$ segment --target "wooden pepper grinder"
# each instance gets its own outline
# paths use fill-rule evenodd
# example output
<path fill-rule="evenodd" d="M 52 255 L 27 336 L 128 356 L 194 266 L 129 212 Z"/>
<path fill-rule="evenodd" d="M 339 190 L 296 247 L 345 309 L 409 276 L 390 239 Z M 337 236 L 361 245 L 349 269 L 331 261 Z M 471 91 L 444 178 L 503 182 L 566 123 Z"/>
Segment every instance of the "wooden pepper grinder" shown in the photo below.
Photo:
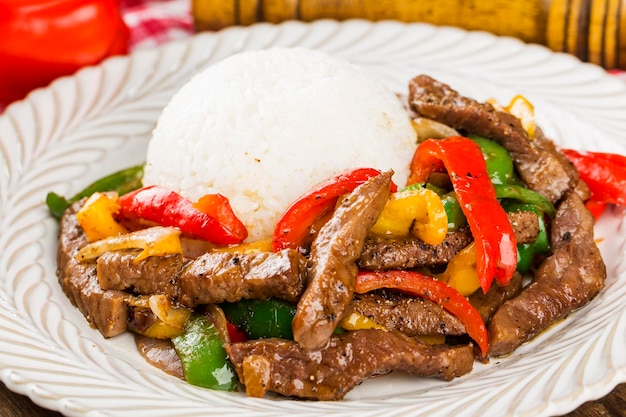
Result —
<path fill-rule="evenodd" d="M 234 25 L 248 25 L 257 22 L 279 23 L 288 20 L 310 21 L 326 18 L 341 20 L 352 18 L 361 18 L 373 21 L 391 19 L 406 22 L 423 22 L 438 25 L 454 26 L 470 30 L 484 30 L 499 35 L 516 37 L 526 42 L 543 44 L 555 51 L 569 52 L 582 60 L 603 66 L 607 69 L 626 68 L 626 0 L 309 0 L 192 0 L 192 10 L 195 21 L 196 30 L 217 30 Z"/>

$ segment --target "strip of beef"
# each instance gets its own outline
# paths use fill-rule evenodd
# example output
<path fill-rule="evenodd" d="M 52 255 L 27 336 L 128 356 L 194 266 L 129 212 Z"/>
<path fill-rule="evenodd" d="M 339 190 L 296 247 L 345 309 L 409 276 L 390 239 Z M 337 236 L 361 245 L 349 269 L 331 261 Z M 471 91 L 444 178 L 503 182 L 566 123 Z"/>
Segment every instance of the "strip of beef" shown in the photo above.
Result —
<path fill-rule="evenodd" d="M 104 337 L 112 337 L 122 333 L 127 330 L 128 311 L 125 300 L 129 295 L 121 291 L 109 290 L 102 290 L 98 283 L 95 264 L 87 264 L 79 262 L 75 258 L 76 253 L 83 247 L 89 243 L 82 229 L 76 219 L 76 213 L 85 201 L 79 201 L 71 206 L 64 214 L 60 222 L 60 232 L 58 245 L 56 274 L 62 289 L 70 301 L 77 307 L 92 326 L 99 330 Z"/>
<path fill-rule="evenodd" d="M 491 319 L 488 327 L 490 338 L 489 356 L 499 356 L 509 353 L 553 323 L 563 318 L 575 309 L 587 303 L 603 288 L 606 275 L 606 268 L 595 242 L 593 232 L 594 219 L 587 210 L 577 193 L 569 192 L 558 208 L 552 223 L 551 236 L 552 253 L 539 267 L 532 282 L 516 297 L 504 303 Z"/>
<path fill-rule="evenodd" d="M 426 75 L 421 75 L 412 79 L 409 84 L 409 104 L 412 110 L 420 116 L 430 118 L 466 133 L 471 133 L 487 137 L 500 143 L 509 151 L 523 181 L 533 190 L 541 194 L 554 203 L 558 201 L 566 191 L 575 188 L 578 182 L 577 172 L 552 153 L 535 144 L 529 137 L 518 119 L 509 113 L 497 110 L 490 103 L 481 103 L 461 95 L 447 85 L 437 81 Z"/>
<path fill-rule="evenodd" d="M 522 290 L 523 277 L 520 273 L 516 272 L 507 286 L 501 286 L 494 282 L 487 293 L 483 293 L 480 289 L 468 297 L 469 301 L 474 306 L 481 316 L 484 322 L 488 323 L 490 319 L 503 303 L 519 294 Z"/>
<path fill-rule="evenodd" d="M 97 259 L 97 271 L 100 284 L 104 289 L 131 290 L 140 294 L 164 294 L 188 307 L 211 303 L 234 302 L 244 298 L 264 299 L 274 297 L 293 302 L 297 301 L 303 290 L 306 276 L 306 258 L 295 250 L 287 249 L 276 253 L 269 252 L 237 254 L 223 252 L 207 253 L 193 260 L 187 259 L 179 255 L 153 256 L 137 262 L 133 261 L 137 253 L 131 251 L 107 252 Z"/>
<path fill-rule="evenodd" d="M 471 345 L 451 347 L 440 345 L 428 345 L 411 338 L 399 332 L 388 332 L 372 329 L 349 332 L 331 337 L 327 345 L 322 350 L 307 350 L 295 342 L 279 339 L 268 339 L 231 344 L 225 346 L 230 359 L 235 366 L 240 381 L 245 384 L 247 393 L 254 393 L 258 396 L 263 395 L 266 390 L 284 395 L 317 400 L 337 400 L 342 398 L 355 386 L 370 376 L 397 370 L 428 377 L 437 377 L 448 381 L 471 371 L 473 364 L 473 355 Z M 263 369 L 263 373 L 255 372 L 254 367 Z M 259 386 L 265 382 L 265 387 Z"/>
<path fill-rule="evenodd" d="M 403 269 L 431 266 L 439 266 L 447 264 L 456 254 L 473 240 L 469 227 L 447 233 L 445 240 L 440 245 L 429 245 L 419 239 L 410 237 L 401 239 L 397 238 L 389 238 L 378 236 L 369 236 L 366 240 L 358 261 L 358 266 L 363 269 L 376 270 Z"/>
<path fill-rule="evenodd" d="M 356 263 L 364 244 L 367 233 L 376 221 L 389 198 L 391 177 L 394 172 L 390 171 L 371 178 L 345 197 L 328 222 L 322 227 L 312 243 L 309 261 L 308 285 L 298 304 L 292 324 L 294 339 L 307 349 L 319 349 L 326 344 L 353 297 L 358 269 Z"/>
<path fill-rule="evenodd" d="M 405 269 L 442 266 L 448 263 L 458 252 L 469 244 L 473 239 L 470 229 L 468 227 L 448 233 L 445 240 L 440 245 L 429 245 L 416 238 L 388 238 L 377 236 L 368 236 L 358 261 L 359 267 L 363 269 L 376 270 Z M 518 243 L 529 243 L 535 240 L 539 232 L 539 225 L 537 215 L 531 212 L 521 211 L 507 213 Z"/>
<path fill-rule="evenodd" d="M 422 298 L 405 296 L 395 292 L 385 291 L 380 291 L 363 294 L 356 294 L 350 306 L 351 310 L 355 311 L 369 318 L 389 330 L 397 330 L 409 336 L 431 335 L 459 335 L 466 334 L 465 327 L 459 319 L 435 303 Z"/>

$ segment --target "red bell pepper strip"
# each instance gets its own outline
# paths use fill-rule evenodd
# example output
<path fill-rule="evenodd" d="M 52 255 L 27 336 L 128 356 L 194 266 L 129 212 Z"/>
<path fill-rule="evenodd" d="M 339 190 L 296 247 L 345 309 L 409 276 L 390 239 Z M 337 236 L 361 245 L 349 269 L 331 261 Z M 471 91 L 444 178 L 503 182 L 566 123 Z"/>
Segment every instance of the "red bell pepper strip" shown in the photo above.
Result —
<path fill-rule="evenodd" d="M 120 208 L 119 215 L 129 220 L 140 218 L 165 226 L 178 227 L 184 235 L 209 241 L 218 244 L 233 244 L 240 243 L 247 237 L 248 233 L 246 228 L 233 212 L 228 201 L 224 196 L 208 197 L 201 199 L 199 204 L 202 209 L 206 209 L 209 213 L 204 212 L 194 206 L 193 202 L 170 190 L 159 186 L 148 186 L 119 197 L 118 202 Z"/>
<path fill-rule="evenodd" d="M 229 335 L 230 343 L 234 343 L 243 342 L 247 341 L 248 339 L 245 334 L 234 325 L 230 322 L 226 322 L 228 335 Z"/>
<path fill-rule="evenodd" d="M 459 319 L 464 325 L 468 335 L 477 343 L 484 357 L 488 351 L 488 334 L 485 324 L 477 310 L 471 305 L 467 299 L 456 290 L 445 283 L 434 278 L 417 272 L 401 270 L 381 271 L 362 271 L 358 272 L 355 293 L 363 294 L 377 289 L 384 288 L 396 289 L 410 295 L 426 298 L 436 303 Z"/>
<path fill-rule="evenodd" d="M 15 100 L 23 98 L 32 89 L 46 85 L 59 76 L 71 74 L 82 67 L 98 63 L 108 56 L 126 53 L 128 49 L 129 31 L 120 14 L 118 0 L 0 0 L 0 108 Z"/>
<path fill-rule="evenodd" d="M 347 170 L 318 184 L 297 199 L 284 213 L 278 221 L 273 234 L 272 245 L 275 252 L 288 248 L 296 249 L 302 244 L 311 225 L 322 216 L 334 208 L 339 196 L 350 192 L 370 178 L 382 174 L 379 170 L 371 168 L 358 168 Z M 397 191 L 397 186 L 392 183 L 391 192 Z"/>
<path fill-rule="evenodd" d="M 591 193 L 591 197 L 589 201 L 592 205 L 600 203 L 626 206 L 626 156 L 607 153 L 583 151 L 579 151 L 568 149 L 561 150 L 579 172 L 580 179 L 588 185 Z"/>
<path fill-rule="evenodd" d="M 473 140 L 463 137 L 451 137 L 444 139 L 429 139 L 421 143 L 416 150 L 411 163 L 411 173 L 407 184 L 426 182 L 431 172 L 447 170 L 462 210 L 466 217 L 476 243 L 477 255 L 477 267 L 480 285 L 485 294 L 489 289 L 494 279 L 502 286 L 508 285 L 516 269 L 517 261 L 516 239 L 506 213 L 497 200 L 495 190 L 487 172 L 485 162 L 479 146 Z"/>

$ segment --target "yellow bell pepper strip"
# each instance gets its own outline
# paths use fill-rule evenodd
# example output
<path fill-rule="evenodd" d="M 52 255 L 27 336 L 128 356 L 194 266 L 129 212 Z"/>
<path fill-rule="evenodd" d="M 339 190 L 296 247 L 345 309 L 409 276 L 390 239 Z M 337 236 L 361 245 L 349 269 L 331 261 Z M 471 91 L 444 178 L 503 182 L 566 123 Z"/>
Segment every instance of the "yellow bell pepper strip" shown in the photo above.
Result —
<path fill-rule="evenodd" d="M 190 309 L 180 305 L 175 305 L 167 296 L 160 294 L 156 294 L 148 297 L 147 306 L 157 318 L 157 321 L 141 333 L 147 337 L 161 339 L 170 339 L 178 336 L 183 333 L 192 313 Z"/>
<path fill-rule="evenodd" d="M 456 254 L 448 264 L 445 271 L 441 274 L 437 275 L 438 279 L 446 283 L 458 291 L 461 295 L 466 296 L 473 294 L 480 286 L 477 269 L 476 256 L 476 247 L 474 241 Z"/>
<path fill-rule="evenodd" d="M 536 127 L 534 115 L 534 106 L 529 100 L 522 95 L 517 94 L 503 110 L 511 114 L 519 119 L 524 129 L 528 134 L 530 139 L 534 139 Z"/>
<path fill-rule="evenodd" d="M 208 241 L 217 244 L 232 244 L 244 242 L 248 235 L 247 229 L 234 213 L 226 197 L 220 195 L 206 196 L 201 199 L 199 205 L 202 210 L 195 207 L 193 202 L 170 190 L 159 186 L 148 186 L 119 197 L 120 217 L 131 220 L 140 218 L 164 226 L 177 227 L 182 231 L 183 235 Z"/>
<path fill-rule="evenodd" d="M 182 363 L 184 376 L 189 384 L 211 389 L 230 391 L 237 389 L 238 379 L 233 367 L 227 357 L 220 334 L 215 325 L 206 316 L 194 315 L 189 321 L 183 334 L 171 340 Z"/>
<path fill-rule="evenodd" d="M 446 170 L 451 179 L 456 196 L 466 217 L 476 243 L 477 266 L 481 289 L 486 293 L 495 279 L 502 286 L 506 286 L 510 281 L 516 269 L 517 261 L 516 239 L 507 216 L 497 199 L 494 187 L 486 170 L 486 164 L 479 146 L 470 139 L 460 136 L 437 140 L 430 139 L 423 142 L 418 146 L 411 163 L 411 172 L 408 182 L 409 184 L 426 182 L 431 172 Z"/>
<path fill-rule="evenodd" d="M 150 256 L 162 256 L 168 254 L 182 254 L 183 250 L 180 240 L 180 230 L 172 227 L 166 227 L 157 226 L 118 236 L 114 236 L 93 242 L 83 247 L 76 255 L 76 259 L 80 261 L 86 261 L 96 259 L 104 253 L 110 251 L 129 249 L 143 249 L 141 253 L 133 260 L 137 262 Z"/>
<path fill-rule="evenodd" d="M 141 180 L 143 176 L 143 165 L 137 165 L 108 175 L 92 183 L 75 195 L 70 198 L 66 198 L 53 192 L 49 192 L 46 197 L 46 203 L 51 213 L 55 218 L 60 219 L 66 209 L 73 203 L 83 198 L 88 197 L 97 192 L 116 192 L 119 196 L 140 188 L 142 184 Z"/>
<path fill-rule="evenodd" d="M 413 235 L 429 245 L 439 245 L 445 238 L 448 231 L 448 217 L 442 201 L 434 191 L 418 185 L 419 186 L 411 186 L 392 194 L 374 226 L 370 229 L 370 233 L 395 237 Z"/>
<path fill-rule="evenodd" d="M 345 330 L 350 331 L 369 329 L 377 329 L 387 331 L 385 327 L 377 323 L 373 320 L 362 314 L 356 311 L 352 311 L 338 323 L 339 327 Z"/>
<path fill-rule="evenodd" d="M 380 271 L 363 271 L 358 272 L 356 283 L 356 292 L 361 294 L 382 288 L 395 289 L 411 295 L 426 298 L 436 303 L 457 317 L 464 325 L 468 335 L 477 343 L 483 356 L 487 353 L 489 343 L 487 329 L 479 313 L 469 302 L 465 297 L 449 285 L 434 278 L 417 272 L 402 270 Z"/>
<path fill-rule="evenodd" d="M 590 190 L 591 194 L 589 202 L 626 206 L 626 156 L 607 153 L 583 151 L 578 151 L 570 149 L 563 149 L 562 151 L 579 172 L 580 179 L 586 183 Z"/>
<path fill-rule="evenodd" d="M 81 208 L 76 214 L 77 221 L 81 226 L 90 242 L 110 237 L 128 233 L 127 229 L 116 221 L 115 215 L 119 210 L 117 203 L 117 195 L 114 194 L 110 195 L 103 193 L 95 193 L 85 201 Z"/>
<path fill-rule="evenodd" d="M 334 208 L 339 196 L 350 192 L 370 178 L 379 175 L 381 171 L 371 168 L 356 168 L 344 171 L 335 176 L 323 181 L 300 196 L 282 215 L 276 225 L 273 235 L 273 250 L 277 252 L 287 248 L 296 249 L 302 245 L 310 227 L 315 221 Z M 391 191 L 395 192 L 398 188 L 392 182 Z"/>

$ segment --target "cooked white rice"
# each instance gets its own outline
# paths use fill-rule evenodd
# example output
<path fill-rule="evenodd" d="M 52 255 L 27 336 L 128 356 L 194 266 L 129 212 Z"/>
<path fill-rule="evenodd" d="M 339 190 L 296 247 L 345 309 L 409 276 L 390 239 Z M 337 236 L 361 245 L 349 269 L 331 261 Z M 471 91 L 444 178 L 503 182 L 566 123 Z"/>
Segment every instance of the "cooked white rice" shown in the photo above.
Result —
<path fill-rule="evenodd" d="M 395 171 L 394 180 L 402 186 L 406 181 L 410 159 L 416 146 L 416 138 L 407 113 L 395 94 L 353 65 L 322 53 L 301 48 L 275 48 L 267 50 L 241 53 L 228 58 L 210 67 L 197 75 L 177 92 L 160 116 L 148 149 L 144 185 L 158 184 L 176 191 L 188 198 L 195 200 L 207 193 L 218 192 L 228 197 L 235 212 L 248 228 L 251 240 L 271 236 L 276 222 L 285 209 L 301 194 L 317 183 L 347 168 L 368 167 Z"/>

